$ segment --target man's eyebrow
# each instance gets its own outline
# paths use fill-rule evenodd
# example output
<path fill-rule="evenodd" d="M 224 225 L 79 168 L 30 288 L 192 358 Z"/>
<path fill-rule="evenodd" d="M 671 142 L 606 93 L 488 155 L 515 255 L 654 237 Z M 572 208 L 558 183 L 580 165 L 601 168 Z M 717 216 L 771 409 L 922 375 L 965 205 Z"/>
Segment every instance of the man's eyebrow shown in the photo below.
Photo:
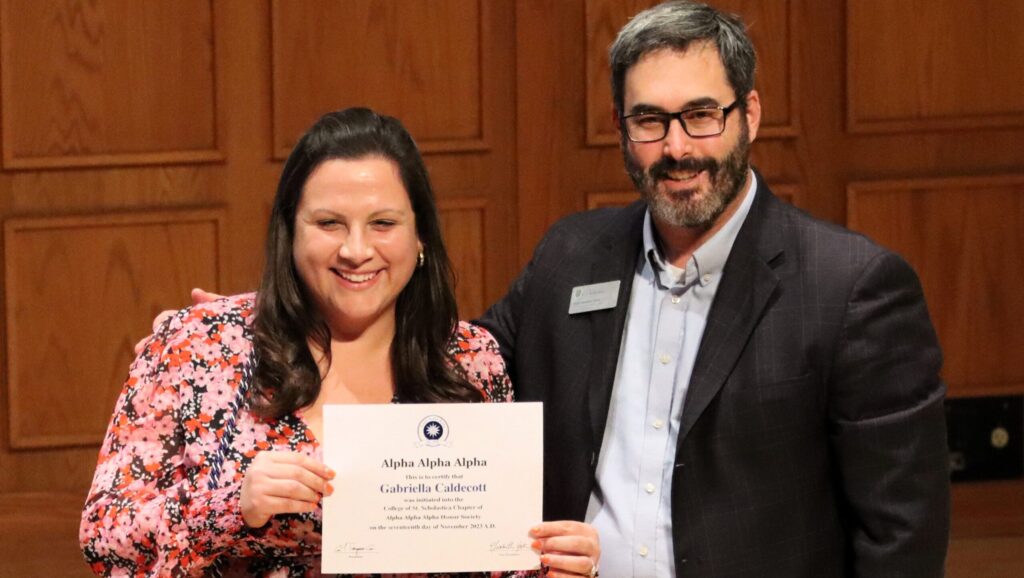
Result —
<path fill-rule="evenodd" d="M 686 110 L 698 108 L 715 107 L 720 106 L 720 102 L 716 99 L 711 97 L 700 97 L 687 102 L 679 110 Z M 657 113 L 668 112 L 664 107 L 641 102 L 631 106 L 627 114 Z"/>
<path fill-rule="evenodd" d="M 644 113 L 663 112 L 667 112 L 664 108 L 657 106 L 641 102 L 635 104 L 629 109 L 628 114 L 639 114 Z"/>
<path fill-rule="evenodd" d="M 696 99 L 690 101 L 685 104 L 682 110 L 720 106 L 720 102 L 716 99 L 709 97 L 704 97 Z"/>

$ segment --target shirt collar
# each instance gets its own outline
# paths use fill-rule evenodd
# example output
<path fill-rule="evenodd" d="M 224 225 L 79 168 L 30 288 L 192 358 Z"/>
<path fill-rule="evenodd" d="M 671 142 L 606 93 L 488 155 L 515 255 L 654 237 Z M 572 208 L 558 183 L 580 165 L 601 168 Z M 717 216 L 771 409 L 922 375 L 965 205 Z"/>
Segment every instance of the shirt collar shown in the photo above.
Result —
<path fill-rule="evenodd" d="M 673 267 L 665 261 L 658 243 L 649 207 L 645 214 L 643 229 L 643 248 L 647 263 L 652 267 L 659 284 L 666 288 L 675 285 L 697 283 L 704 286 L 710 283 L 722 273 L 727 258 L 752 205 L 757 189 L 757 178 L 755 173 L 750 169 L 750 182 L 740 206 L 720 230 L 696 249 L 687 263 L 683 275 L 676 277 L 672 271 L 679 272 L 678 268 Z"/>

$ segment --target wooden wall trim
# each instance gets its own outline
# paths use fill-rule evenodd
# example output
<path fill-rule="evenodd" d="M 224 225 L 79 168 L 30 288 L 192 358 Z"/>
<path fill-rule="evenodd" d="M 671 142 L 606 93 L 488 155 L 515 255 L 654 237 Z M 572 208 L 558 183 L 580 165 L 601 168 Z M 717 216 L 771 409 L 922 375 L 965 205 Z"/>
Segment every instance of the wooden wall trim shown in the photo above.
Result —
<path fill-rule="evenodd" d="M 82 399 L 102 398 L 98 407 L 83 408 L 78 417 L 88 418 L 90 426 L 80 422 L 65 424 L 69 431 L 57 433 L 35 433 L 22 431 L 20 425 L 38 422 L 39 396 L 31 384 L 21 382 L 32 369 L 21 365 L 26 353 L 23 349 L 32 339 L 22 334 L 19 304 L 39 301 L 39 296 L 22 294 L 21 289 L 32 279 L 21 279 L 22 275 L 32 275 L 15 265 L 18 251 L 39 249 L 23 245 L 22 236 L 53 231 L 54 236 L 65 235 L 72 231 L 85 232 L 91 229 L 106 229 L 114 232 L 123 227 L 153 227 L 171 229 L 182 226 L 211 225 L 214 247 L 203 247 L 214 250 L 216 254 L 199 257 L 212 265 L 214 279 L 217 285 L 221 283 L 224 246 L 224 211 L 220 209 L 192 209 L 188 210 L 166 210 L 123 213 L 45 217 L 19 217 L 4 221 L 4 258 L 6 343 L 7 417 L 9 444 L 12 449 L 54 448 L 98 445 L 102 440 L 103 428 L 94 426 L 110 415 L 105 394 L 110 385 L 105 382 L 107 375 L 90 375 L 83 377 L 90 393 Z M 96 324 L 107 324 L 119 311 L 88 311 Z M 72 347 L 88 350 L 97 344 L 74 341 Z M 123 368 L 118 363 L 115 380 L 122 379 L 129 357 Z M 54 391 L 69 391 L 70 384 L 54 384 Z M 68 377 L 73 380 L 80 368 L 67 367 Z M 158 278 L 141 280 L 159 285 L 166 282 Z M 55 334 L 63 334 L 60 327 L 45 328 Z M 68 360 L 53 359 L 54 364 L 67 364 Z M 92 424 L 91 412 L 100 416 Z M 168 286 L 167 291 L 182 291 Z M 75 359 L 73 352 L 65 357 Z M 62 344 L 51 344 L 59 349 Z M 27 395 L 33 401 L 24 401 Z M 70 300 L 73 295 L 63 295 Z"/>
<path fill-rule="evenodd" d="M 487 197 L 459 197 L 439 200 L 438 205 L 446 247 L 456 276 L 455 290 L 461 318 L 467 319 L 474 318 L 482 314 L 488 304 L 485 298 L 485 292 L 488 269 L 487 255 L 491 253 L 486 241 L 487 235 L 486 227 L 489 205 Z"/>
<path fill-rule="evenodd" d="M 794 7 L 794 0 L 787 0 L 786 4 L 787 22 L 787 66 L 788 96 L 787 105 L 789 113 L 788 122 L 780 124 L 768 124 L 763 122 L 759 128 L 757 138 L 766 140 L 781 139 L 795 139 L 801 136 L 802 132 L 800 95 L 801 91 L 800 80 L 802 76 L 800 68 L 799 37 L 798 32 L 801 28 L 800 23 L 800 11 Z M 759 74 L 764 70 L 759 62 L 758 69 Z M 764 102 L 762 96 L 762 107 Z"/>
<path fill-rule="evenodd" d="M 476 0 L 479 16 L 477 23 L 479 39 L 477 49 L 479 55 L 477 95 L 479 122 L 475 136 L 467 138 L 431 138 L 425 135 L 413 134 L 420 152 L 425 155 L 448 153 L 485 152 L 492 150 L 491 135 L 494 131 L 492 115 L 488 114 L 491 105 L 488 87 L 488 73 L 491 69 L 491 46 L 495 40 L 491 30 L 491 2 L 486 0 Z M 271 125 L 272 159 L 277 160 L 286 160 L 294 145 L 282 144 L 299 135 L 287 135 L 282 113 L 288 108 L 284 98 L 283 80 L 285 67 L 281 50 L 283 34 L 279 15 L 287 4 L 281 0 L 270 0 L 271 39 L 271 77 L 272 121 Z M 368 105 L 381 112 L 395 114 L 382 109 L 382 105 L 371 103 L 348 103 L 335 100 L 332 110 L 355 105 Z M 401 120 L 408 125 L 409 115 L 398 114 Z M 330 110 L 323 110 L 319 113 L 326 113 Z"/>
<path fill-rule="evenodd" d="M 1024 54 L 1024 46 L 1017 40 L 1023 12 L 1019 10 L 992 10 L 979 7 L 972 15 L 963 13 L 955 0 L 944 0 L 932 10 L 922 12 L 915 5 L 884 0 L 845 0 L 846 128 L 852 134 L 904 133 L 1024 127 L 1023 76 L 1017 63 Z"/>
<path fill-rule="evenodd" d="M 449 198 L 438 199 L 437 202 L 438 211 L 441 212 L 461 210 L 477 210 L 486 211 L 489 203 L 487 197 L 447 197 Z"/>
<path fill-rule="evenodd" d="M 1019 535 L 982 538 L 955 538 L 950 541 L 945 574 L 947 578 L 1004 578 L 1012 576 L 1024 576 L 1024 558 L 1021 554 L 1024 550 L 1024 534 Z"/>
<path fill-rule="evenodd" d="M 853 181 L 847 184 L 847 228 L 857 229 L 863 225 L 858 219 L 857 213 L 858 203 L 862 201 L 865 195 L 882 192 L 905 191 L 911 190 L 962 189 L 968 188 L 989 189 L 1003 187 L 1014 187 L 1024 185 L 1024 173 L 1018 174 L 1013 173 L 975 176 L 931 177 Z"/>
<path fill-rule="evenodd" d="M 789 183 L 782 183 L 778 184 L 770 184 L 769 186 L 775 196 L 783 201 L 799 207 L 801 200 L 801 187 L 799 184 Z"/>
<path fill-rule="evenodd" d="M 28 97 L 17 92 L 27 82 L 17 77 L 16 64 L 24 64 L 24 53 L 15 57 L 11 30 L 12 12 L 11 0 L 0 0 L 0 112 L 2 136 L 2 167 L 7 170 L 18 170 L 113 167 L 125 166 L 220 163 L 227 159 L 221 147 L 223 132 L 217 108 L 214 10 L 212 0 L 202 2 L 208 7 L 210 24 L 209 49 L 209 116 L 205 118 L 171 118 L 158 121 L 164 136 L 168 134 L 168 124 L 209 122 L 211 133 L 204 146 L 181 148 L 177 142 L 165 148 L 149 141 L 146 128 L 138 118 L 132 119 L 134 133 L 119 136 L 109 128 L 121 122 L 116 116 L 124 111 L 101 107 L 99 103 L 119 98 L 108 85 L 115 71 L 105 69 L 103 64 L 90 63 L 94 77 L 86 82 L 67 71 L 61 71 L 60 79 L 68 79 L 66 85 L 46 87 L 48 91 Z M 66 153 L 44 154 L 19 150 L 26 137 L 21 131 L 42 134 L 54 144 L 54 131 L 60 131 L 59 138 L 71 140 Z M 77 21 L 60 22 L 71 30 L 49 31 L 72 36 L 79 26 L 88 29 L 88 15 L 76 13 Z M 41 109 L 42 114 L 28 114 L 14 105 L 27 99 L 51 103 Z M 100 87 L 106 94 L 78 94 L 78 82 Z M 89 49 L 97 51 L 114 49 L 102 45 L 106 36 L 98 33 Z M 141 108 L 137 107 L 127 111 L 137 113 L 160 102 L 158 97 Z M 89 58 L 77 53 L 60 57 L 83 62 Z M 159 113 L 172 117 L 180 111 L 160 109 Z M 151 147 L 127 152 L 116 151 L 116 148 Z M 80 147 L 98 149 L 88 152 L 75 152 Z M 53 99 L 60 99 L 60 110 L 54 109 Z M 60 117 L 76 118 L 75 123 L 64 122 Z M 32 55 L 44 60 L 53 54 Z M 190 49 L 207 50 L 201 46 L 189 45 Z M 157 74 L 175 74 L 174 70 Z M 183 105 L 186 111 L 194 110 Z M 161 63 L 146 63 L 155 66 Z"/>
<path fill-rule="evenodd" d="M 924 119 L 902 119 L 887 121 L 873 121 L 861 120 L 857 115 L 855 103 L 848 103 L 847 130 L 853 134 L 891 134 L 942 131 L 950 131 L 988 129 L 1004 129 L 1024 126 L 1024 114 L 971 116 L 935 117 Z"/>
<path fill-rule="evenodd" d="M 1024 173 L 973 176 L 931 177 L 854 181 L 847 184 L 847 228 L 858 229 L 867 224 L 860 221 L 858 210 L 866 197 L 878 193 L 885 193 L 915 191 L 954 191 L 967 189 L 981 190 L 1024 187 Z"/>
<path fill-rule="evenodd" d="M 1024 489 L 1024 480 L 999 480 L 983 482 L 965 482 L 953 484 L 952 488 L 951 505 L 953 512 L 951 530 L 951 537 L 958 538 L 993 536 L 1024 536 L 1024 501 L 1018 499 Z"/>
<path fill-rule="evenodd" d="M 224 152 L 217 149 L 189 151 L 171 151 L 155 153 L 122 154 L 114 155 L 84 155 L 68 157 L 61 156 L 12 158 L 7 152 L 9 147 L 4 146 L 3 169 L 15 171 L 15 170 L 89 168 L 110 168 L 130 166 L 198 164 L 223 163 L 226 159 Z"/>
<path fill-rule="evenodd" d="M 591 210 L 600 208 L 615 207 L 624 207 L 639 199 L 638 191 L 633 190 L 628 191 L 620 191 L 590 192 L 586 193 L 586 209 Z"/>
<path fill-rule="evenodd" d="M 85 496 L 84 492 L 41 492 L 0 494 L 0 575 L 24 577 L 41 576 L 60 576 L 64 578 L 72 578 L 92 576 L 88 566 L 83 559 L 77 536 Z"/>

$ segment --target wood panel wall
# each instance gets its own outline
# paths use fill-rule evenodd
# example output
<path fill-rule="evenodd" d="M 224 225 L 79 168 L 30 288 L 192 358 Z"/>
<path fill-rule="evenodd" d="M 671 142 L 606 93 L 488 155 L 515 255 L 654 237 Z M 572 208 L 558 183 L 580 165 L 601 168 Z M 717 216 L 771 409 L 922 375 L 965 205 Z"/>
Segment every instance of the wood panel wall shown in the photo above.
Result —
<path fill-rule="evenodd" d="M 0 0 L 0 218 L 3 222 L 0 352 L 0 576 L 88 576 L 77 549 L 77 513 L 90 480 L 100 437 L 131 358 L 131 346 L 159 309 L 183 304 L 192 285 L 237 293 L 255 286 L 265 225 L 281 162 L 301 132 L 323 111 L 366 104 L 403 119 L 424 151 L 439 200 L 446 240 L 459 277 L 457 292 L 463 316 L 474 316 L 499 296 L 549 224 L 572 211 L 631 202 L 636 197 L 624 172 L 610 113 L 606 50 L 618 27 L 652 0 L 166 0 Z M 745 15 L 760 56 L 758 82 L 766 118 L 753 152 L 755 162 L 779 196 L 821 217 L 865 232 L 906 255 L 920 272 L 947 358 L 945 374 L 952 396 L 1024 393 L 1024 375 L 1013 362 L 1024 345 L 1016 322 L 1024 313 L 1020 291 L 1024 245 L 1024 68 L 1024 4 L 1016 0 L 979 0 L 967 11 L 955 0 L 892 2 L 885 0 L 713 0 L 714 5 Z M 1024 543 L 1024 482 L 959 485 L 954 494 L 954 544 L 950 576 L 1012 576 L 1024 572 L 1019 550 Z"/>

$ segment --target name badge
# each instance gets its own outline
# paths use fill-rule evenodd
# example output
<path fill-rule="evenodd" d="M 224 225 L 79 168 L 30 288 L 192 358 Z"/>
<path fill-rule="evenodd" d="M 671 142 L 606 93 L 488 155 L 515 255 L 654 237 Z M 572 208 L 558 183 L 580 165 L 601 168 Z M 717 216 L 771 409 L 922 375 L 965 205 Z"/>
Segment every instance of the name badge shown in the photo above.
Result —
<path fill-rule="evenodd" d="M 571 315 L 599 310 L 610 309 L 616 307 L 620 284 L 619 280 L 581 286 L 573 287 L 568 313 Z"/>

